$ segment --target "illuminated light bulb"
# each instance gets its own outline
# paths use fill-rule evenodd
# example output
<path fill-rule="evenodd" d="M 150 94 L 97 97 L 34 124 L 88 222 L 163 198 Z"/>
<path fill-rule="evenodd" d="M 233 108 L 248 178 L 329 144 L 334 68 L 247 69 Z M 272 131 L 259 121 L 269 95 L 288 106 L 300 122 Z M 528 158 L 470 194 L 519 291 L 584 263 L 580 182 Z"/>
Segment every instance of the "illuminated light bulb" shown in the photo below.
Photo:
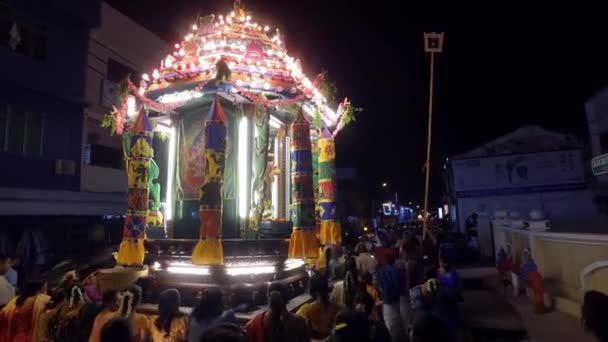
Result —
<path fill-rule="evenodd" d="M 250 85 L 251 88 L 257 88 L 258 86 L 257 82 L 253 81 L 252 81 Z"/>
<path fill-rule="evenodd" d="M 249 68 L 250 72 L 254 72 L 256 68 L 254 67 L 256 66 L 250 65 Z"/>
<path fill-rule="evenodd" d="M 215 27 L 219 27 L 220 26 L 219 23 L 215 23 Z"/>
<path fill-rule="evenodd" d="M 294 94 L 298 91 L 297 90 L 295 87 L 291 87 L 290 90 L 291 93 Z"/>
<path fill-rule="evenodd" d="M 220 25 L 224 25 L 226 23 L 222 20 L 220 20 Z"/>
<path fill-rule="evenodd" d="M 248 22 L 246 22 L 245 25 L 246 27 L 250 27 L 252 25 Z"/>
<path fill-rule="evenodd" d="M 196 67 L 195 63 L 191 62 L 190 64 L 190 68 L 193 69 Z"/>
<path fill-rule="evenodd" d="M 232 18 L 231 17 L 227 17 L 226 20 L 227 23 L 231 24 L 232 22 Z"/>
<path fill-rule="evenodd" d="M 218 18 L 221 20 L 223 20 L 223 15 L 219 15 Z"/>
<path fill-rule="evenodd" d="M 238 19 L 242 22 L 244 22 L 245 21 L 245 17 L 241 17 Z"/>
<path fill-rule="evenodd" d="M 261 73 L 265 73 L 267 72 L 267 68 L 263 66 L 260 67 L 260 71 Z"/>
<path fill-rule="evenodd" d="M 266 66 L 270 68 L 271 66 L 272 68 L 272 63 L 268 61 L 266 64 Z"/>
<path fill-rule="evenodd" d="M 170 68 L 173 64 L 173 60 L 171 58 L 167 57 L 165 60 L 165 67 Z"/>
<path fill-rule="evenodd" d="M 273 50 L 269 50 L 271 49 L 267 50 L 267 52 L 268 56 L 272 56 L 274 54 Z"/>
<path fill-rule="evenodd" d="M 158 69 L 154 69 L 152 75 L 152 76 L 154 79 L 158 79 L 160 75 Z"/>
<path fill-rule="evenodd" d="M 249 15 L 247 15 L 246 18 L 247 21 L 250 21 L 251 20 L 251 16 Z"/>
<path fill-rule="evenodd" d="M 278 57 L 282 57 L 283 55 L 282 51 L 277 51 L 277 55 Z"/>
<path fill-rule="evenodd" d="M 188 35 L 183 38 L 187 41 L 189 41 L 191 39 L 190 35 Z"/>
<path fill-rule="evenodd" d="M 246 50 L 246 47 L 244 45 L 240 45 L 239 48 L 239 50 L 244 51 Z"/>
<path fill-rule="evenodd" d="M 258 27 L 258 24 L 257 23 L 253 23 L 253 27 L 256 28 Z"/>
<path fill-rule="evenodd" d="M 181 48 L 180 47 L 180 44 L 177 44 L 176 42 L 175 47 L 177 49 Z"/>
<path fill-rule="evenodd" d="M 237 49 L 237 45 L 235 43 L 231 43 L 230 46 L 231 49 L 233 50 Z"/>
<path fill-rule="evenodd" d="M 148 74 L 146 73 L 145 72 L 142 76 L 142 79 L 146 81 L 149 81 L 150 79 Z"/>
<path fill-rule="evenodd" d="M 252 62 L 252 60 L 250 59 L 248 59 L 246 60 L 247 64 L 251 64 Z"/>
<path fill-rule="evenodd" d="M 278 61 L 276 64 L 275 62 L 275 67 L 278 68 L 282 67 L 281 66 L 281 65 Z"/>
<path fill-rule="evenodd" d="M 202 64 L 204 63 L 204 56 L 203 58 L 202 56 L 198 58 L 199 63 Z"/>
<path fill-rule="evenodd" d="M 281 45 L 281 41 L 279 40 L 277 40 L 277 44 L 280 45 Z"/>
<path fill-rule="evenodd" d="M 264 29 L 265 32 L 269 31 L 270 27 L 269 29 L 269 26 L 265 26 Z"/>
<path fill-rule="evenodd" d="M 258 60 L 256 63 L 257 66 L 260 66 L 261 64 L 260 60 L 259 62 Z"/>
<path fill-rule="evenodd" d="M 236 63 L 234 61 L 230 61 L 228 64 L 229 68 L 232 69 L 236 66 Z"/>
<path fill-rule="evenodd" d="M 185 54 L 185 50 L 184 49 L 180 49 L 179 51 L 179 55 L 182 56 L 186 55 Z"/>
<path fill-rule="evenodd" d="M 206 42 L 206 38 L 205 37 L 201 37 L 201 40 L 203 43 Z"/>
<path fill-rule="evenodd" d="M 263 88 L 267 90 L 270 89 L 270 84 L 267 82 L 265 82 L 263 86 Z"/>
<path fill-rule="evenodd" d="M 230 14 L 231 17 L 235 17 L 235 13 L 233 10 Z"/>
<path fill-rule="evenodd" d="M 179 55 L 177 51 L 173 52 L 174 57 L 175 56 L 178 56 Z"/>
<path fill-rule="evenodd" d="M 229 26 L 225 26 L 224 29 L 225 32 L 228 32 L 230 30 Z"/>
<path fill-rule="evenodd" d="M 237 79 L 239 80 L 236 80 L 236 85 L 240 87 L 241 86 L 243 85 L 243 81 L 241 79 Z"/>
<path fill-rule="evenodd" d="M 198 26 L 195 24 L 192 25 L 192 30 L 197 30 Z"/>
<path fill-rule="evenodd" d="M 245 34 L 241 34 L 240 37 L 242 39 L 246 38 L 245 37 Z"/>
<path fill-rule="evenodd" d="M 279 92 L 280 93 L 284 91 L 282 90 L 284 90 L 282 86 L 278 86 L 276 89 L 278 93 Z"/>

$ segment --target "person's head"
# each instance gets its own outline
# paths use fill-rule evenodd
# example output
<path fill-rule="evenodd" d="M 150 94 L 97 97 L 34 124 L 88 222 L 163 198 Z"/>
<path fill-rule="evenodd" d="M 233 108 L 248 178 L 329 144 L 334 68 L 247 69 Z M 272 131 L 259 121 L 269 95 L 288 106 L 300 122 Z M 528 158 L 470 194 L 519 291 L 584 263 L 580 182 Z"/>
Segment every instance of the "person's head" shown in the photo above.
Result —
<path fill-rule="evenodd" d="M 105 291 L 102 295 L 102 308 L 107 310 L 114 311 L 116 310 L 117 306 L 118 292 L 115 290 L 107 290 L 109 291 Z"/>
<path fill-rule="evenodd" d="M 319 301 L 326 306 L 330 304 L 329 299 L 329 288 L 327 278 L 321 274 L 317 273 L 310 278 L 310 292 L 314 299 Z"/>
<path fill-rule="evenodd" d="M 428 313 L 424 313 L 415 317 L 412 328 L 410 331 L 410 341 L 417 342 L 423 342 L 446 341 L 451 340 L 448 332 L 448 328 L 442 320 Z"/>
<path fill-rule="evenodd" d="M 15 267 L 19 266 L 20 262 L 20 257 L 18 255 L 14 255 L 10 257 L 10 267 Z"/>
<path fill-rule="evenodd" d="M 129 322 L 123 318 L 116 318 L 111 320 L 104 325 L 101 331 L 100 342 L 129 342 L 132 340 L 131 335 Z"/>
<path fill-rule="evenodd" d="M 33 279 L 28 282 L 23 289 L 22 293 L 19 296 L 16 301 L 16 306 L 19 307 L 23 305 L 28 298 L 35 296 L 39 294 L 45 293 L 47 289 L 46 282 L 40 279 Z"/>
<path fill-rule="evenodd" d="M 71 308 L 83 302 L 84 302 L 84 297 L 83 293 L 81 289 L 78 285 L 71 285 L 73 286 L 68 286 L 64 287 L 64 290 L 66 295 L 66 299 L 67 299 L 69 303 L 69 307 Z"/>
<path fill-rule="evenodd" d="M 587 291 L 584 296 L 582 311 L 581 320 L 585 328 L 592 333 L 601 341 L 608 341 L 608 317 L 606 314 L 606 309 L 608 306 L 608 296 L 598 291 Z"/>
<path fill-rule="evenodd" d="M 354 307 L 357 312 L 364 313 L 369 317 L 371 315 L 373 308 L 374 304 L 374 300 L 367 292 L 361 291 L 356 295 L 355 300 L 355 305 Z"/>
<path fill-rule="evenodd" d="M 119 303 L 118 314 L 120 317 L 127 318 L 131 316 L 135 311 L 135 309 L 139 303 L 141 299 L 141 287 L 134 285 L 121 292 L 120 297 Z"/>
<path fill-rule="evenodd" d="M 180 315 L 179 309 L 181 301 L 181 297 L 179 291 L 173 288 L 172 289 L 168 289 L 162 292 L 159 297 L 159 306 L 158 304 L 159 317 L 155 320 L 154 324 L 158 330 L 163 331 L 168 335 L 170 331 L 171 324 L 174 318 Z"/>
<path fill-rule="evenodd" d="M 10 268 L 10 260 L 8 256 L 9 255 L 1 254 L 0 255 L 0 276 L 1 276 L 7 273 Z"/>
<path fill-rule="evenodd" d="M 271 313 L 274 317 L 278 317 L 282 315 L 286 310 L 286 305 L 288 301 L 288 288 L 284 284 L 280 283 L 271 283 L 268 288 L 268 304 Z"/>
<path fill-rule="evenodd" d="M 242 329 L 238 326 L 234 324 L 225 323 L 221 323 L 206 331 L 201 337 L 200 342 L 247 342 L 247 337 Z"/>
<path fill-rule="evenodd" d="M 200 321 L 213 319 L 220 316 L 224 309 L 224 301 L 223 294 L 222 290 L 218 287 L 210 287 L 202 291 L 200 301 L 194 309 L 192 313 L 195 320 Z"/>
<path fill-rule="evenodd" d="M 451 271 L 451 268 L 448 262 L 445 258 L 446 257 L 441 256 L 439 259 L 439 266 L 442 271 L 446 273 Z"/>
<path fill-rule="evenodd" d="M 339 312 L 336 317 L 332 334 L 331 340 L 338 342 L 364 342 L 369 341 L 370 333 L 367 315 L 354 311 L 348 310 Z"/>

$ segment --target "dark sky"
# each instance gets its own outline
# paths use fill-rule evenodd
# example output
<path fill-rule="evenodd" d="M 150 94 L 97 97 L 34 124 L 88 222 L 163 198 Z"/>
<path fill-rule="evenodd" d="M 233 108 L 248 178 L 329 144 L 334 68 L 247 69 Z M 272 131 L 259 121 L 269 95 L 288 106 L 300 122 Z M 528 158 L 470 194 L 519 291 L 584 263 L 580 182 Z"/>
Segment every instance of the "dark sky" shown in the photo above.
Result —
<path fill-rule="evenodd" d="M 274 0 L 244 0 L 245 8 L 253 12 L 254 19 L 277 26 L 285 33 L 290 55 L 300 58 L 308 76 L 326 69 L 337 85 L 340 96 L 347 96 L 365 111 L 357 116 L 357 122 L 346 128 L 337 139 L 338 167 L 355 167 L 370 177 L 370 187 L 377 189 L 383 180 L 400 193 L 400 198 L 421 202 L 424 186 L 422 167 L 425 156 L 429 61 L 424 52 L 422 35 L 423 31 L 446 31 L 444 53 L 437 58 L 435 108 L 433 134 L 433 198 L 438 201 L 441 191 L 439 172 L 445 157 L 464 152 L 524 125 L 533 124 L 578 136 L 582 142 L 587 143 L 584 109 L 585 100 L 608 84 L 608 27 L 603 10 L 578 2 L 560 8 L 554 2 L 532 7 L 527 3 L 507 2 L 484 2 L 469 8 L 434 1 Z M 226 13 L 233 7 L 231 0 L 108 0 L 111 5 L 172 43 L 178 41 L 194 21 L 197 14 Z"/>

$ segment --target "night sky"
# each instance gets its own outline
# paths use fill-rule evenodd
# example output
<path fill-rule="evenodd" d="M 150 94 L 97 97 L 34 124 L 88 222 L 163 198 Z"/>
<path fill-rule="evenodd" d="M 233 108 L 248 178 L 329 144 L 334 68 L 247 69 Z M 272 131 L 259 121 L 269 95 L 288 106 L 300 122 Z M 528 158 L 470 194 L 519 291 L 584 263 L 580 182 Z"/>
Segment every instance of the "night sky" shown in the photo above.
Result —
<path fill-rule="evenodd" d="M 279 27 L 285 35 L 289 54 L 300 58 L 307 74 L 312 76 L 325 69 L 337 85 L 339 97 L 348 96 L 355 105 L 364 108 L 356 122 L 341 132 L 337 140 L 337 162 L 339 167 L 355 167 L 369 179 L 370 189 L 378 189 L 383 181 L 388 182 L 392 191 L 397 190 L 401 199 L 421 203 L 424 186 L 423 164 L 425 156 L 429 61 L 424 52 L 422 33 L 426 31 L 446 31 L 444 53 L 437 57 L 435 108 L 433 134 L 433 202 L 439 203 L 441 192 L 440 169 L 446 157 L 464 152 L 524 125 L 533 124 L 577 136 L 582 143 L 587 143 L 584 101 L 608 84 L 608 27 L 604 11 L 578 2 L 560 8 L 556 5 L 532 7 L 528 4 L 485 2 L 469 8 L 430 1 L 275 0 L 244 0 L 244 4 L 256 20 Z M 231 0 L 108 0 L 111 5 L 171 43 L 180 41 L 198 14 L 226 14 L 232 7 Z"/>

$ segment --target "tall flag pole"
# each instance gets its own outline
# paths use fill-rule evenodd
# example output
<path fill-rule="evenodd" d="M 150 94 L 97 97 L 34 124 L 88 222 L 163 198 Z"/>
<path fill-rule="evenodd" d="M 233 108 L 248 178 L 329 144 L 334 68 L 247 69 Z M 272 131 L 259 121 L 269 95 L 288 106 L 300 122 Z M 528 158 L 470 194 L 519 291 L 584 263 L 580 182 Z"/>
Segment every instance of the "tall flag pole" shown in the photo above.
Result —
<path fill-rule="evenodd" d="M 320 230 L 319 239 L 322 244 L 341 244 L 341 228 L 339 223 L 336 218 L 336 192 L 335 169 L 335 143 L 331 133 L 325 128 L 322 132 L 317 144 L 318 144 L 319 156 L 318 160 L 319 176 L 318 184 L 319 190 L 320 224 Z"/>
<path fill-rule="evenodd" d="M 217 96 L 212 105 L 205 124 L 206 177 L 200 193 L 199 211 L 200 227 L 199 231 L 200 237 L 192 253 L 192 263 L 198 265 L 223 265 L 223 249 L 221 241 L 222 207 L 223 195 L 222 193 L 227 131 L 227 118 Z"/>
<path fill-rule="evenodd" d="M 135 121 L 131 134 L 127 134 L 123 135 L 123 139 L 131 139 L 128 142 L 129 150 L 127 169 L 128 182 L 127 201 L 127 214 L 124 225 L 123 232 L 123 240 L 120 245 L 117 260 L 118 264 L 125 266 L 142 266 L 145 255 L 144 241 L 146 238 L 146 231 L 148 211 L 148 207 L 150 171 L 150 165 L 153 154 L 153 132 L 145 112 L 141 111 Z"/>
<path fill-rule="evenodd" d="M 297 117 L 290 127 L 291 149 L 291 176 L 292 180 L 291 191 L 292 204 L 291 205 L 291 217 L 293 224 L 293 231 L 290 238 L 289 249 L 288 254 L 290 258 L 318 258 L 318 243 L 314 232 L 315 226 L 315 215 L 313 185 L 313 177 L 311 147 L 310 130 L 310 124 L 306 119 L 301 108 Z"/>

